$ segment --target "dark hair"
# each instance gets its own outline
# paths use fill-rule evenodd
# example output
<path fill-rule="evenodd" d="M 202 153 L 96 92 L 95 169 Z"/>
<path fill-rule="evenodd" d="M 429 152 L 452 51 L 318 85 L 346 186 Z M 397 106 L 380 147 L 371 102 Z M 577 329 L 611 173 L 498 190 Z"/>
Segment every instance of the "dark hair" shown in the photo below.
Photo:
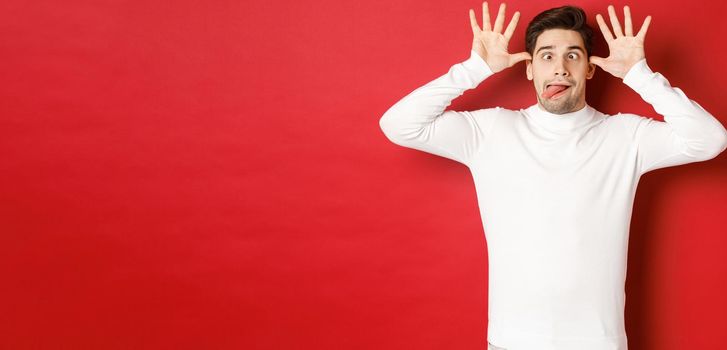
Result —
<path fill-rule="evenodd" d="M 587 54 L 590 58 L 592 50 L 592 41 L 593 31 L 586 21 L 586 14 L 582 8 L 574 6 L 566 5 L 541 12 L 530 21 L 527 28 L 525 37 L 526 51 L 532 55 L 539 35 L 546 30 L 556 28 L 573 30 L 578 32 L 582 37 Z"/>

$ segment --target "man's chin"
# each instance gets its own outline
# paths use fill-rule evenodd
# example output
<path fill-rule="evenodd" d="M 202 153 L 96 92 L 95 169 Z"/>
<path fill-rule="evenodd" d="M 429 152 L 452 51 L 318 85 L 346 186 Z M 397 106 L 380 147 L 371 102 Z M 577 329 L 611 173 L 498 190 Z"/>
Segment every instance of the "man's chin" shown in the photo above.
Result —
<path fill-rule="evenodd" d="M 562 98 L 553 100 L 549 99 L 543 99 L 539 97 L 541 107 L 547 111 L 553 114 L 564 114 L 568 113 L 573 112 L 575 107 L 576 103 L 571 99 Z"/>

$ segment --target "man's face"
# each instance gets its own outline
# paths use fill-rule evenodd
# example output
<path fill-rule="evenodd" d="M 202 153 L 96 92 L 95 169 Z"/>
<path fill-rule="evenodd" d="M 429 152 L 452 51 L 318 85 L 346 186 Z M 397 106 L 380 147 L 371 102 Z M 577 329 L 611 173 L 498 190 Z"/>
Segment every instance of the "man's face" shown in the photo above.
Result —
<path fill-rule="evenodd" d="M 585 87 L 587 79 L 591 79 L 595 71 L 595 65 L 589 62 L 583 40 L 580 34 L 576 31 L 564 29 L 547 29 L 538 36 L 532 56 L 532 61 L 528 60 L 526 64 L 528 80 L 533 80 L 540 106 L 549 112 L 556 114 L 563 114 L 579 110 L 585 106 Z M 541 96 L 547 90 L 549 85 L 559 85 L 569 86 L 564 90 L 550 97 Z M 554 89 L 550 87 L 550 92 L 559 91 L 563 87 Z"/>

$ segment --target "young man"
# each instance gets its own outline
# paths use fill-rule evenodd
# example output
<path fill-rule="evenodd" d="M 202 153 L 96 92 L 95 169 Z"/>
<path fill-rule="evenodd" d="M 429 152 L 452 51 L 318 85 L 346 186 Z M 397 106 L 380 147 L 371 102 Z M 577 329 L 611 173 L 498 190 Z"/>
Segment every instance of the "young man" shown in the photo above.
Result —
<path fill-rule="evenodd" d="M 473 176 L 489 254 L 488 339 L 490 349 L 545 350 L 627 350 L 624 318 L 627 247 L 632 205 L 638 181 L 644 173 L 656 169 L 712 159 L 727 148 L 727 132 L 721 123 L 658 73 L 654 73 L 645 61 L 644 40 L 651 17 L 647 17 L 638 33 L 634 36 L 629 8 L 624 6 L 625 21 L 623 31 L 612 6 L 608 8 L 614 35 L 599 14 L 596 19 L 611 51 L 608 58 L 591 56 L 591 31 L 582 8 L 567 6 L 548 10 L 533 18 L 526 31 L 526 52 L 510 54 L 506 49 L 520 15 L 516 12 L 503 34 L 506 6 L 501 3 L 495 24 L 491 27 L 487 3 L 483 3 L 483 28 L 479 27 L 473 11 L 469 10 L 474 38 L 470 59 L 452 66 L 448 73 L 415 90 L 391 107 L 379 120 L 384 134 L 395 144 L 443 156 L 467 165 Z M 511 110 L 499 107 L 468 111 L 444 111 L 451 101 L 495 73 L 522 61 L 526 61 L 527 78 L 534 83 L 538 103 L 525 109 Z M 625 112 L 610 116 L 596 110 L 585 102 L 586 81 L 594 75 L 595 65 L 621 79 L 664 117 L 665 123 Z"/>

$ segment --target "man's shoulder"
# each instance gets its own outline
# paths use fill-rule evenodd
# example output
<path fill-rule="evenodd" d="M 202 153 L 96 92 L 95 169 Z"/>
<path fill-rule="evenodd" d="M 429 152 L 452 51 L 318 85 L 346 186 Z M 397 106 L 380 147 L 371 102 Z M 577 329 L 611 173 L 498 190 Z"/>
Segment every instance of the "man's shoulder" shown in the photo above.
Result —
<path fill-rule="evenodd" d="M 629 126 L 633 126 L 635 127 L 642 123 L 653 119 L 649 117 L 642 116 L 634 113 L 622 112 L 618 112 L 614 114 L 610 114 L 596 111 L 604 116 L 609 123 L 616 125 Z"/>
<path fill-rule="evenodd" d="M 485 116 L 490 115 L 504 115 L 509 114 L 514 115 L 523 114 L 521 113 L 527 109 L 525 108 L 517 109 L 513 109 L 500 106 L 494 106 L 496 107 L 483 108 L 472 111 L 473 114 Z"/>
<path fill-rule="evenodd" d="M 604 114 L 606 124 L 609 128 L 625 135 L 631 139 L 638 139 L 640 133 L 652 123 L 659 121 L 652 118 L 633 113 L 623 112 L 619 112 L 611 115 L 607 114 Z"/>

